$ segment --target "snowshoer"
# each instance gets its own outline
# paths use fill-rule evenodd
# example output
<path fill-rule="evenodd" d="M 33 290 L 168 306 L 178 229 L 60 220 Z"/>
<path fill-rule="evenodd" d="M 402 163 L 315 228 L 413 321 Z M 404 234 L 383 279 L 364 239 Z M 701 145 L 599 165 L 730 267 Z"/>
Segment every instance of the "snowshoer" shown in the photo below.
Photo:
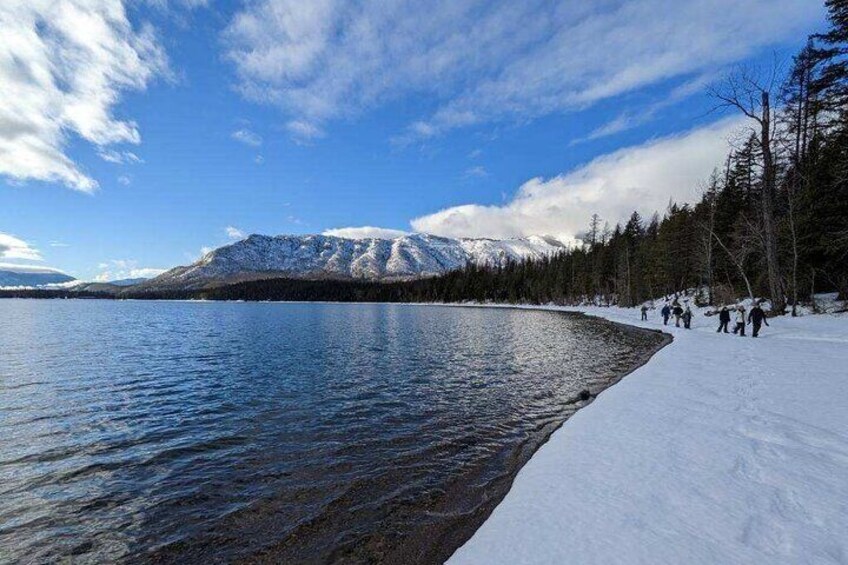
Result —
<path fill-rule="evenodd" d="M 766 319 L 765 313 L 757 302 L 750 312 L 748 318 L 748 322 L 752 324 L 753 328 L 752 337 L 758 337 L 758 334 L 763 323 L 767 326 L 769 325 Z"/>
<path fill-rule="evenodd" d="M 648 317 L 647 316 L 648 306 L 643 304 L 641 308 L 641 320 L 643 321 L 647 321 Z"/>
<path fill-rule="evenodd" d="M 736 310 L 735 326 L 733 332 L 734 334 L 738 334 L 743 337 L 745 336 L 745 327 L 746 323 L 745 318 L 745 310 L 743 306 L 739 305 Z"/>
<path fill-rule="evenodd" d="M 661 313 L 663 320 L 664 325 L 667 325 L 671 314 L 671 309 L 668 303 L 666 303 L 661 310 Z"/>
<path fill-rule="evenodd" d="M 693 314 L 689 306 L 687 305 L 684 312 L 683 311 L 682 317 L 684 324 L 684 329 L 691 329 L 691 322 Z"/>
<path fill-rule="evenodd" d="M 680 327 L 681 316 L 682 316 L 684 312 L 682 307 L 679 304 L 675 304 L 674 308 L 673 309 L 673 313 L 675 317 L 676 327 Z"/>
<path fill-rule="evenodd" d="M 728 334 L 728 325 L 730 321 L 731 317 L 730 311 L 728 310 L 726 306 L 723 306 L 719 314 L 719 318 L 720 324 L 717 333 L 723 332 Z"/>

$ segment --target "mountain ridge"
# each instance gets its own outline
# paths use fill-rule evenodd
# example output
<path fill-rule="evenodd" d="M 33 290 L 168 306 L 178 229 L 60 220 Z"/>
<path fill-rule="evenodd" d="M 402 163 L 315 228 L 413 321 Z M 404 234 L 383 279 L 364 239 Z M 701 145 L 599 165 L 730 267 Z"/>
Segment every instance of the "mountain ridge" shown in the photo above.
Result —
<path fill-rule="evenodd" d="M 468 263 L 497 266 L 524 259 L 538 259 L 566 249 L 565 244 L 550 236 L 534 236 L 512 239 L 464 238 L 458 239 L 422 234 L 410 234 L 391 239 L 373 238 L 346 238 L 329 235 L 271 235 L 253 234 L 246 238 L 210 251 L 193 264 L 177 267 L 137 286 L 138 290 L 193 289 L 258 279 L 275 278 L 387 281 L 407 280 L 434 276 L 465 267 Z"/>
<path fill-rule="evenodd" d="M 27 265 L 0 264 L 0 287 L 34 287 L 55 284 L 68 283 L 77 279 L 57 269 L 39 266 Z"/>

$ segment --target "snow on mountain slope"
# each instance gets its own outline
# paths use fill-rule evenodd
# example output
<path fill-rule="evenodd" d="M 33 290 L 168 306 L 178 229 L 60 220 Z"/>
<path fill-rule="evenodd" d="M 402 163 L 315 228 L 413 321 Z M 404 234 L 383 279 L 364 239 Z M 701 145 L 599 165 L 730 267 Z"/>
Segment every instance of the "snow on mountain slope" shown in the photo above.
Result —
<path fill-rule="evenodd" d="M 350 239 L 324 235 L 276 236 L 253 235 L 243 240 L 211 251 L 194 264 L 173 269 L 142 285 L 146 288 L 197 288 L 214 284 L 271 277 L 377 280 L 399 280 L 433 276 L 464 267 L 468 263 L 502 265 L 508 261 L 547 256 L 565 247 L 557 240 L 537 236 L 511 240 L 469 239 L 452 239 L 423 234 L 413 234 L 391 239 Z"/>

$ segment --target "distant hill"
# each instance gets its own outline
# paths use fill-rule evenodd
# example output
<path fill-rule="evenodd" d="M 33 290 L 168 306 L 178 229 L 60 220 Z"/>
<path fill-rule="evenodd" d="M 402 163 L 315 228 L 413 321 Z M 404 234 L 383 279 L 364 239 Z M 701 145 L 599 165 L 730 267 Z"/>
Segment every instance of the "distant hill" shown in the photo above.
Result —
<path fill-rule="evenodd" d="M 126 278 L 128 279 L 123 279 L 108 281 L 108 284 L 121 287 L 125 287 L 137 285 L 143 283 L 150 278 Z"/>
<path fill-rule="evenodd" d="M 77 279 L 58 270 L 46 267 L 24 265 L 2 264 L 0 267 L 0 287 L 37 287 L 52 284 L 57 284 L 70 282 Z"/>
<path fill-rule="evenodd" d="M 252 235 L 244 240 L 213 250 L 192 265 L 172 269 L 155 278 L 137 285 L 133 290 L 146 291 L 206 288 L 245 281 L 276 278 L 323 280 L 398 281 L 436 276 L 464 267 L 470 263 L 495 266 L 525 259 L 539 259 L 565 249 L 565 244 L 553 238 L 536 236 L 518 239 L 499 240 L 489 239 L 454 239 L 422 234 L 413 234 L 391 239 L 366 238 L 352 239 L 321 235 L 279 236 Z"/>

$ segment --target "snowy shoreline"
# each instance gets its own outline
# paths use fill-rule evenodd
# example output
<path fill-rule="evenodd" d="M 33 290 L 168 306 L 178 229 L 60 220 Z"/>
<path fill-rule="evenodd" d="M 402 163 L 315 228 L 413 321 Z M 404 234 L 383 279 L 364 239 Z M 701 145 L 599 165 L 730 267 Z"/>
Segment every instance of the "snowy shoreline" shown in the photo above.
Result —
<path fill-rule="evenodd" d="M 758 339 L 716 333 L 717 319 L 697 315 L 691 331 L 661 324 L 657 310 L 643 323 L 636 308 L 482 305 L 487 306 L 582 313 L 638 328 L 666 330 L 675 340 L 566 421 L 519 471 L 509 492 L 471 539 L 455 552 L 448 563 L 795 563 L 806 562 L 845 563 L 848 557 L 848 415 L 848 317 L 844 314 L 776 318 Z"/>

